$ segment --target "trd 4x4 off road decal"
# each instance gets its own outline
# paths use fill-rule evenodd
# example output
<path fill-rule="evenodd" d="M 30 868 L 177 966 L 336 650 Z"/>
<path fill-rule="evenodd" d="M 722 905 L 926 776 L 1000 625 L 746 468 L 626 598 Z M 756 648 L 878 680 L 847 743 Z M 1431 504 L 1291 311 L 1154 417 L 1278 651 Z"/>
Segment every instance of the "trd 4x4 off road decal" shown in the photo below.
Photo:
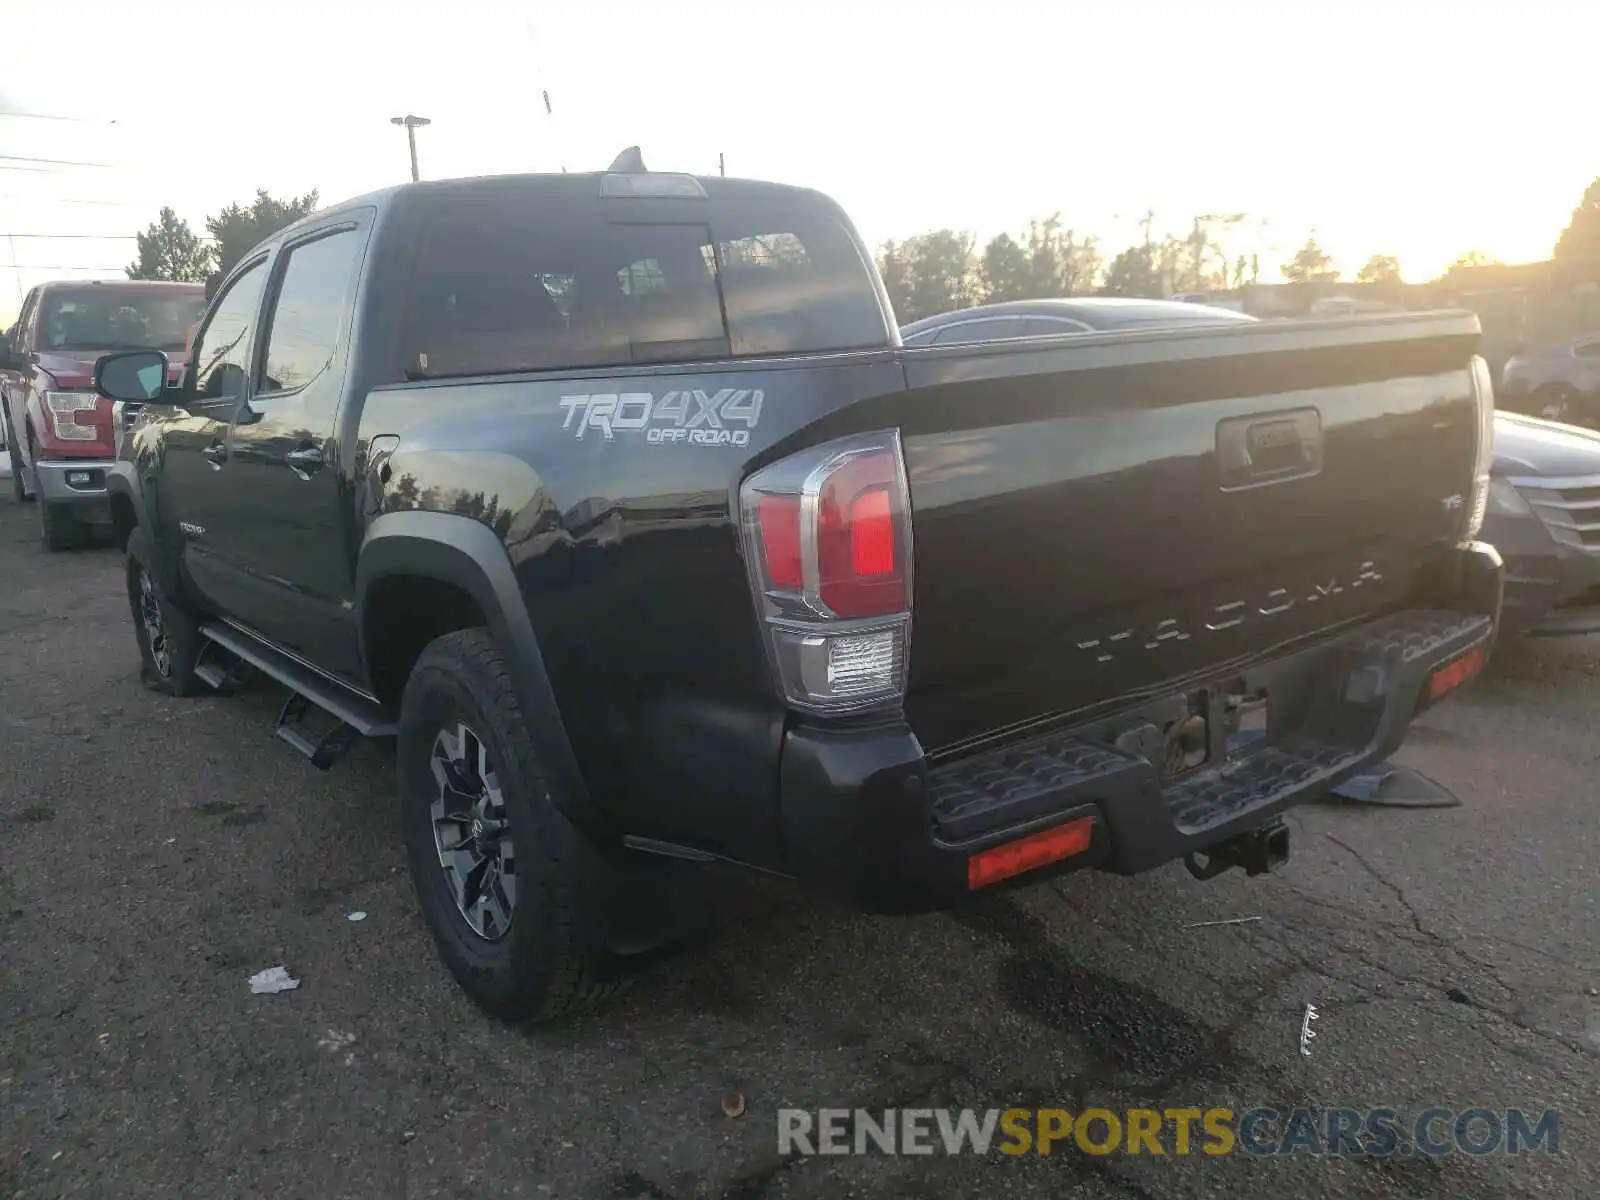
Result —
<path fill-rule="evenodd" d="M 751 431 L 758 423 L 764 399 L 763 390 L 725 388 L 711 394 L 701 390 L 673 390 L 659 396 L 645 392 L 591 394 L 562 396 L 560 403 L 566 414 L 562 428 L 576 428 L 576 437 L 582 439 L 590 429 L 597 429 L 606 441 L 615 440 L 618 434 L 642 434 L 649 443 L 747 446 Z"/>

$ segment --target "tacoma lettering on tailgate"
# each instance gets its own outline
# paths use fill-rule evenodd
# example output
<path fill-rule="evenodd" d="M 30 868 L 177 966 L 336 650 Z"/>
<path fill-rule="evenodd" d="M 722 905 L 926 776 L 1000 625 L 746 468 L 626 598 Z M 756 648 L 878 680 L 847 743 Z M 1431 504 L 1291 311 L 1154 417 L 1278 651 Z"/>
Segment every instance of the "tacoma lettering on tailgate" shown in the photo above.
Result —
<path fill-rule="evenodd" d="M 1310 605 L 1384 580 L 1375 560 L 1363 560 L 1353 573 L 1345 578 L 1333 577 L 1303 586 L 1270 588 L 1254 597 L 1237 599 L 1213 606 L 1197 619 L 1175 616 L 1164 618 L 1147 627 L 1130 626 L 1104 636 L 1077 642 L 1077 648 L 1091 655 L 1099 663 L 1111 662 L 1119 651 L 1132 647 L 1144 651 L 1156 650 L 1165 643 L 1189 641 L 1193 637 L 1219 633 L 1280 616 L 1301 605 Z"/>

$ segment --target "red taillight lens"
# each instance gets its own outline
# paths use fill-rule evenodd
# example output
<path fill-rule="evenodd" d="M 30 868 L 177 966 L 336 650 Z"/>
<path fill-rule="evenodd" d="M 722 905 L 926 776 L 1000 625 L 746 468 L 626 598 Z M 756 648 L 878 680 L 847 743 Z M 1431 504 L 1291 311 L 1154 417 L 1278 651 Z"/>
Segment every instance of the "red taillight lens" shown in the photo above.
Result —
<path fill-rule="evenodd" d="M 796 496 L 770 495 L 761 498 L 759 505 L 759 521 L 769 583 L 773 586 L 798 590 L 803 582 L 800 537 L 800 498 Z"/>
<path fill-rule="evenodd" d="M 859 496 L 852 507 L 851 529 L 853 573 L 861 579 L 892 574 L 895 566 L 893 516 L 890 497 L 886 489 L 874 489 Z"/>
<path fill-rule="evenodd" d="M 895 708 L 903 701 L 910 641 L 913 555 L 909 489 L 898 432 L 887 430 L 840 438 L 790 454 L 756 471 L 740 485 L 739 503 L 746 561 L 778 693 L 793 707 L 823 716 Z"/>
<path fill-rule="evenodd" d="M 889 453 L 877 452 L 853 455 L 827 477 L 819 494 L 817 543 L 820 599 L 827 608 L 840 617 L 853 618 L 884 615 L 904 611 L 906 596 L 904 576 L 897 568 L 895 493 L 899 490 L 897 460 Z"/>

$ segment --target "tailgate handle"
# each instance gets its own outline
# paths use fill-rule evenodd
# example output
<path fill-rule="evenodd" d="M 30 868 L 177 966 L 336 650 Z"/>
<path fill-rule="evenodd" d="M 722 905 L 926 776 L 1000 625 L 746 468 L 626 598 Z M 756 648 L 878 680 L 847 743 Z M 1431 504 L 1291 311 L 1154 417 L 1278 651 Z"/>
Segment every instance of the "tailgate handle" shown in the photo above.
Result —
<path fill-rule="evenodd" d="M 1313 407 L 1228 418 L 1217 424 L 1217 457 L 1221 487 L 1226 490 L 1280 483 L 1316 475 L 1323 469 L 1323 438 L 1319 411 Z"/>

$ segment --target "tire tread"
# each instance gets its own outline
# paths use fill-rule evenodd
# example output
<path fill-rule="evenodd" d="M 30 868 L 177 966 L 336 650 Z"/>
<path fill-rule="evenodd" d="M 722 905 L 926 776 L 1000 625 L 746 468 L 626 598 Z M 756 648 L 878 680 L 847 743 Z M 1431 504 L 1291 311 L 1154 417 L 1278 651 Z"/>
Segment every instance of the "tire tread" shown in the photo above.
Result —
<path fill-rule="evenodd" d="M 480 627 L 445 634 L 427 646 L 417 661 L 407 685 L 407 701 L 412 700 L 412 689 L 426 687 L 429 674 L 436 672 L 453 677 L 473 693 L 494 725 L 494 737 L 517 763 L 517 777 L 531 793 L 527 805 L 536 826 L 530 837 L 519 833 L 516 841 L 537 847 L 538 869 L 547 875 L 536 885 L 540 903 L 548 907 L 550 961 L 542 972 L 547 982 L 540 994 L 498 997 L 488 1002 L 478 990 L 471 990 L 478 1002 L 504 1018 L 541 1023 L 591 1009 L 623 991 L 629 980 L 612 977 L 611 964 L 594 923 L 595 914 L 584 910 L 598 880 L 591 877 L 584 847 L 547 798 L 551 787 L 524 722 L 508 664 L 492 633 Z M 518 851 L 519 880 L 523 862 L 534 859 Z"/>

